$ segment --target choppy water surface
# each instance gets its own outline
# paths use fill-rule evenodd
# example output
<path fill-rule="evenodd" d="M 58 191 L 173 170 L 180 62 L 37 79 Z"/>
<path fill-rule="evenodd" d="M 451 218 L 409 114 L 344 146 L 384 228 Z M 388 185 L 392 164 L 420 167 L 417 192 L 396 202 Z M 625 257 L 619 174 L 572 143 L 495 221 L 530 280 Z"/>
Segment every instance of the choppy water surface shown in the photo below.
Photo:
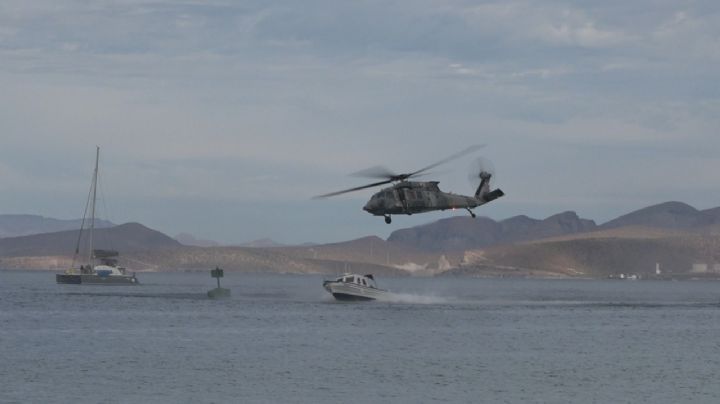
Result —
<path fill-rule="evenodd" d="M 391 302 L 337 303 L 321 288 L 321 276 L 298 276 L 226 274 L 223 286 L 232 288 L 232 299 L 211 302 L 204 293 L 215 285 L 208 273 L 180 274 L 139 274 L 143 285 L 136 287 L 55 285 L 54 274 L 0 271 L 0 402 L 89 402 L 128 403 L 229 402 L 298 403 L 456 402 L 639 403 L 720 402 L 720 283 L 708 282 L 439 279 L 378 279 L 380 285 L 397 293 Z"/>

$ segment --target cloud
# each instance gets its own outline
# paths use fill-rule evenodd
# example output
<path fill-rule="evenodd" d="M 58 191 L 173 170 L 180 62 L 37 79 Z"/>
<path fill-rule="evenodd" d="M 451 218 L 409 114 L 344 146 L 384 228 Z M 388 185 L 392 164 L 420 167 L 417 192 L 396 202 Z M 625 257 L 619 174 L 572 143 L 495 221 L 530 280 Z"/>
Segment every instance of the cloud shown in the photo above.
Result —
<path fill-rule="evenodd" d="M 304 205 L 310 196 L 354 185 L 344 174 L 381 163 L 401 172 L 420 167 L 469 144 L 487 143 L 509 196 L 490 212 L 533 214 L 532 209 L 571 208 L 576 201 L 595 213 L 618 200 L 634 201 L 696 193 L 709 203 L 717 196 L 707 192 L 705 173 L 720 168 L 711 151 L 720 147 L 716 131 L 720 109 L 717 62 L 720 15 L 713 2 L 617 1 L 594 3 L 575 1 L 396 1 L 338 2 L 326 0 L 294 1 L 181 1 L 143 0 L 91 3 L 70 0 L 36 1 L 7 0 L 0 4 L 0 119 L 4 206 L 41 210 L 44 214 L 67 217 L 86 187 L 88 162 L 97 143 L 101 146 L 108 191 L 114 190 L 129 219 L 153 221 L 153 211 L 168 212 L 160 224 L 171 227 L 183 219 L 169 215 L 208 210 L 207 206 L 245 207 L 234 214 L 239 222 L 270 201 L 283 201 L 282 209 L 300 208 L 308 216 L 339 208 L 358 229 L 377 231 L 358 208 L 372 191 L 349 196 L 332 205 Z M 447 174 L 437 174 L 443 188 L 462 193 L 467 187 L 463 161 L 449 165 Z M 226 221 L 219 220 L 198 227 L 206 238 Z M 350 223 L 341 230 L 325 229 L 325 238 L 352 234 Z M 48 187 L 65 202 L 46 207 Z M 296 229 L 313 228 L 314 218 L 293 221 Z M 296 240 L 316 239 L 297 229 Z M 652 158 L 660 160 L 657 171 L 645 162 Z M 694 155 L 704 159 L 701 165 L 689 164 Z M 281 220 L 265 227 L 282 228 Z M 172 234 L 190 229 L 167 228 Z M 684 181 L 695 170 L 704 173 Z M 669 170 L 676 163 L 685 170 Z"/>

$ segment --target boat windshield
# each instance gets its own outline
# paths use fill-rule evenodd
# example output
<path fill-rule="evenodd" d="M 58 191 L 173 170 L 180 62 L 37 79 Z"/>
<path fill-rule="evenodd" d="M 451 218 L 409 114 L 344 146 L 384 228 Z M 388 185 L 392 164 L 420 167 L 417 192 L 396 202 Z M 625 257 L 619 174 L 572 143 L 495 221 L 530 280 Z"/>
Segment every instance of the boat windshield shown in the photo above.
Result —
<path fill-rule="evenodd" d="M 336 282 L 349 283 L 356 284 L 372 288 L 376 288 L 375 280 L 369 277 L 353 275 L 346 275 L 336 279 Z"/>

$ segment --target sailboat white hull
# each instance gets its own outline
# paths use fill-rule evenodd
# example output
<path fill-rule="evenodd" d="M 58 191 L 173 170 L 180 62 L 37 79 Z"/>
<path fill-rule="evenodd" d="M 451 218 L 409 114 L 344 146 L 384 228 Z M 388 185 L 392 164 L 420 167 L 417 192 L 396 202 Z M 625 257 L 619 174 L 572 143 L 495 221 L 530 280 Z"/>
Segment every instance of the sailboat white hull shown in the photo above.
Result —
<path fill-rule="evenodd" d="M 96 274 L 56 274 L 56 283 L 61 284 L 77 284 L 96 285 L 119 286 L 138 285 L 140 284 L 136 276 L 126 275 L 101 276 Z"/>

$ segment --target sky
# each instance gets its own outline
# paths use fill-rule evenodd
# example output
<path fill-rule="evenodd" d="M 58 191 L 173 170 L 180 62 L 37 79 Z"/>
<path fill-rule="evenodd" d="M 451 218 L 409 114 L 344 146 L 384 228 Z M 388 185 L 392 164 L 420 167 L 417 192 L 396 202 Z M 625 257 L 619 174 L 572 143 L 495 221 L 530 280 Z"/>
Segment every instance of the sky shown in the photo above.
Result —
<path fill-rule="evenodd" d="M 467 212 L 447 212 L 395 217 L 391 226 L 361 210 L 373 189 L 322 200 L 312 200 L 312 196 L 364 184 L 349 173 L 380 164 L 399 172 L 413 171 L 474 144 L 487 145 L 478 154 L 494 162 L 497 184 L 507 195 L 475 212 L 499 220 L 521 214 L 540 219 L 569 209 L 600 223 L 651 204 L 679 199 L 700 209 L 720 206 L 720 5 L 716 0 L 498 1 L 359 1 L 313 0 L 300 1 L 160 0 L 93 1 L 65 0 L 3 0 L 0 4 L 0 214 L 23 213 L 66 219 L 81 217 L 92 173 L 95 145 L 101 146 L 101 213 L 114 223 L 138 222 L 171 235 L 183 233 L 231 244 L 269 237 L 283 243 L 342 241 L 372 234 L 385 237 L 392 231 Z M 474 156 L 468 156 L 437 169 L 431 178 L 444 190 L 471 195 L 475 188 L 466 178 Z"/>

